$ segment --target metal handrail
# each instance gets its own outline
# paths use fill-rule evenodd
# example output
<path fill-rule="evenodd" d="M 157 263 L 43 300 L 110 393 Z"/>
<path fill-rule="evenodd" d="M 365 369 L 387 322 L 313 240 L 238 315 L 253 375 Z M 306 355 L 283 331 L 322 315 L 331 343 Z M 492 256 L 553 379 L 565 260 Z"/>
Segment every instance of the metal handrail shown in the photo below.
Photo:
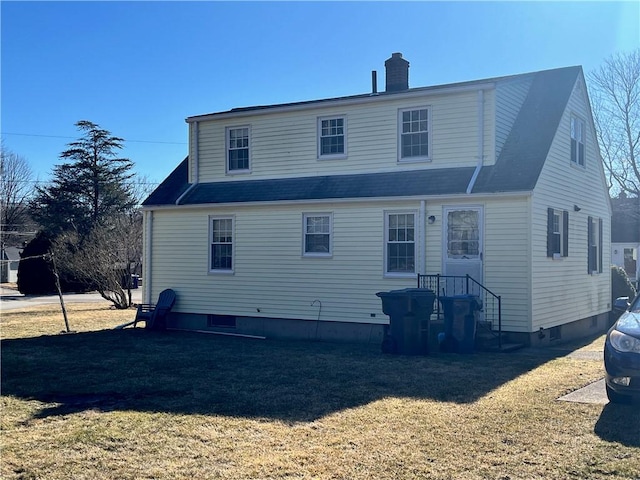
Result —
<path fill-rule="evenodd" d="M 502 319 L 501 296 L 496 294 L 469 275 L 459 276 L 435 274 L 431 275 L 417 275 L 418 288 L 429 288 L 435 292 L 438 297 L 442 296 L 462 294 L 478 294 L 482 301 L 485 321 L 489 321 L 491 325 L 491 330 L 493 333 L 495 323 L 497 323 L 497 328 L 498 346 L 502 349 Z M 440 305 L 438 301 L 434 312 L 439 318 L 440 314 Z M 462 290 L 460 293 L 458 289 Z"/>

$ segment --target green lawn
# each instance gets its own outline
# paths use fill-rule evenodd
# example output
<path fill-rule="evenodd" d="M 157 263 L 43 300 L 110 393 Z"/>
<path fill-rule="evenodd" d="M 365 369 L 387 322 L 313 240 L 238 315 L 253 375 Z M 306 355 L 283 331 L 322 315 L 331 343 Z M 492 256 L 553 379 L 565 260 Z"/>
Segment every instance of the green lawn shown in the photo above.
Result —
<path fill-rule="evenodd" d="M 141 329 L 113 330 L 109 328 L 133 318 L 133 311 L 112 311 L 103 305 L 71 305 L 70 326 L 79 333 L 61 336 L 62 316 L 54 307 L 2 313 L 2 439 L 1 478 L 44 479 L 412 479 L 530 479 L 640 479 L 640 409 L 636 406 L 592 405 L 557 401 L 558 397 L 603 377 L 601 362 L 533 354 L 434 355 L 429 357 L 385 356 L 374 346 L 247 339 L 181 332 L 155 333 Z M 600 350 L 601 337 L 582 348 Z"/>

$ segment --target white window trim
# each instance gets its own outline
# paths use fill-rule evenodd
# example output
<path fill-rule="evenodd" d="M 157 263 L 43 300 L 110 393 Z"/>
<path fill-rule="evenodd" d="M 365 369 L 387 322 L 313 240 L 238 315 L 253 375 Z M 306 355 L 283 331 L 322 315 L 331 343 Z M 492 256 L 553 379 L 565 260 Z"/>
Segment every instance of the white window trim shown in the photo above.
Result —
<path fill-rule="evenodd" d="M 251 173 L 252 167 L 252 138 L 251 125 L 245 124 L 247 125 L 241 125 L 227 126 L 225 129 L 225 151 L 224 155 L 225 159 L 225 171 L 227 175 L 239 175 Z M 229 165 L 230 137 L 230 130 L 242 129 L 243 128 L 248 128 L 248 143 L 249 157 L 248 162 L 249 164 L 247 169 L 238 169 L 230 170 Z"/>
<path fill-rule="evenodd" d="M 317 122 L 317 156 L 318 160 L 323 160 L 342 159 L 347 158 L 347 116 L 343 114 L 341 115 L 332 115 L 328 116 L 318 117 Z M 344 152 L 339 154 L 321 154 L 321 146 L 322 120 L 330 120 L 332 119 L 343 119 L 344 139 Z"/>
<path fill-rule="evenodd" d="M 418 221 L 418 210 L 412 209 L 407 210 L 385 210 L 384 212 L 383 259 L 383 276 L 386 278 L 415 278 L 417 273 L 418 263 L 419 234 Z M 414 214 L 414 272 L 389 272 L 388 269 L 388 247 L 387 249 L 389 238 L 389 215 L 401 215 Z"/>
<path fill-rule="evenodd" d="M 587 125 L 585 120 L 579 115 L 575 113 L 570 113 L 569 130 L 569 158 L 571 166 L 582 170 L 586 170 L 587 166 L 587 152 L 586 131 Z M 571 157 L 571 143 L 573 139 L 571 131 L 571 124 L 573 120 L 582 123 L 582 143 L 584 150 L 584 165 L 582 165 L 578 162 L 579 154 L 577 151 L 576 156 L 576 162 Z"/>
<path fill-rule="evenodd" d="M 398 163 L 429 162 L 432 160 L 432 150 L 433 146 L 432 139 L 432 107 L 429 105 L 423 105 L 399 109 L 398 108 L 397 125 L 397 159 Z M 428 155 L 424 156 L 410 157 L 402 158 L 402 114 L 407 111 L 421 110 L 426 108 L 427 112 L 427 123 L 428 127 L 427 131 L 428 139 Z"/>
<path fill-rule="evenodd" d="M 208 273 L 215 275 L 233 275 L 235 272 L 236 239 L 235 228 L 236 224 L 235 219 L 235 215 L 209 215 L 208 220 L 209 239 L 208 246 Z M 213 234 L 213 220 L 231 220 L 232 224 L 231 226 L 232 240 L 231 244 L 232 246 L 232 269 L 212 269 L 212 256 Z"/>
<path fill-rule="evenodd" d="M 333 212 L 307 212 L 303 213 L 302 228 L 302 240 L 301 249 L 303 257 L 322 258 L 331 258 L 333 255 Z M 310 217 L 329 217 L 329 252 L 305 252 L 306 240 L 306 235 L 307 219 Z"/>

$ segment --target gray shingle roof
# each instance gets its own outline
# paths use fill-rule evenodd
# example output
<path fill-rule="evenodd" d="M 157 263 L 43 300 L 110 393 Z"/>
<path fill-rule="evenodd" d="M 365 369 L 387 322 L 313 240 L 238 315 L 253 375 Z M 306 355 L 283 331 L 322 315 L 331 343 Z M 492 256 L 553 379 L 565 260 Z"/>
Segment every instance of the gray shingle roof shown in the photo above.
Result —
<path fill-rule="evenodd" d="M 457 168 L 325 176 L 263 180 L 250 180 L 202 183 L 195 185 L 180 201 L 181 205 L 333 199 L 345 198 L 398 197 L 464 194 L 476 167 Z M 528 74 L 534 77 L 529 92 L 500 153 L 495 165 L 483 167 L 473 188 L 473 193 L 488 193 L 532 191 L 541 171 L 575 83 L 581 72 L 581 67 L 568 67 Z M 188 159 L 185 159 L 149 197 L 142 205 L 172 205 L 188 188 Z M 261 109 L 270 107 L 255 107 Z"/>

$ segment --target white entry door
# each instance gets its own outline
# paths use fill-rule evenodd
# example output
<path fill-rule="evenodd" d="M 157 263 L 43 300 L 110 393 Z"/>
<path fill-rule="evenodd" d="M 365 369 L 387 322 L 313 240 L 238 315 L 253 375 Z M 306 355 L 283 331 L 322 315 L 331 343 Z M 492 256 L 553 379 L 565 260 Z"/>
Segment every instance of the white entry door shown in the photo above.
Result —
<path fill-rule="evenodd" d="M 481 284 L 483 279 L 483 208 L 479 206 L 458 206 L 454 207 L 445 207 L 443 214 L 444 219 L 443 232 L 443 275 L 462 276 L 468 274 Z"/>

